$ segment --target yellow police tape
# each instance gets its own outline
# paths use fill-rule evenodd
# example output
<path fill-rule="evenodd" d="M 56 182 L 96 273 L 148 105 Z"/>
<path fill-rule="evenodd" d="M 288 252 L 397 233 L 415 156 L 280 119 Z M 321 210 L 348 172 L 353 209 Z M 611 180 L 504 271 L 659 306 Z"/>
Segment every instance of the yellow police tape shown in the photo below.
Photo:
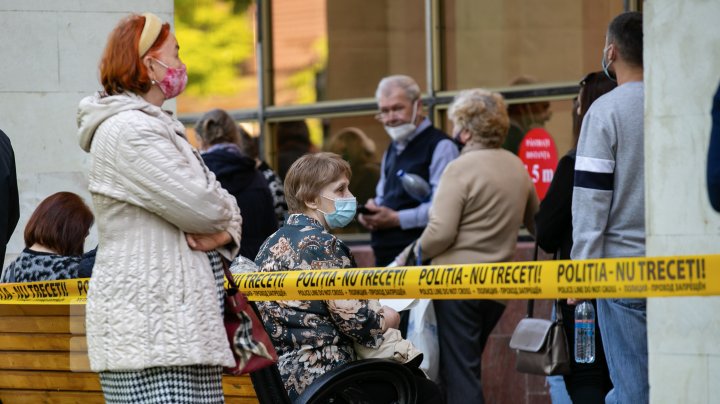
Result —
<path fill-rule="evenodd" d="M 652 257 L 579 260 L 493 263 L 489 264 L 437 265 L 414 267 L 306 270 L 299 271 L 234 274 L 238 287 L 252 300 L 309 300 L 381 298 L 482 299 L 506 299 L 593 298 L 696 296 L 720 295 L 720 255 Z M 0 284 L 0 304 L 84 304 L 87 297 L 88 279 L 26 283 Z"/>

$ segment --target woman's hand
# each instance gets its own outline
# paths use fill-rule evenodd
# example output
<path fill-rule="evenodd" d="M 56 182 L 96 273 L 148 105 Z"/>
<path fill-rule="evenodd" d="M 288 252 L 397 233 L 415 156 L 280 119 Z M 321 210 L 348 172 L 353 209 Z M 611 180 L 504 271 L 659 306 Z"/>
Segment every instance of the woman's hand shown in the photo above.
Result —
<path fill-rule="evenodd" d="M 379 313 L 383 315 L 385 322 L 383 332 L 390 328 L 398 328 L 400 323 L 400 315 L 393 309 L 387 306 L 382 306 Z"/>
<path fill-rule="evenodd" d="M 223 246 L 232 241 L 231 235 L 226 231 L 222 231 L 214 234 L 198 234 L 186 233 L 185 237 L 189 247 L 193 250 L 207 252 Z"/>

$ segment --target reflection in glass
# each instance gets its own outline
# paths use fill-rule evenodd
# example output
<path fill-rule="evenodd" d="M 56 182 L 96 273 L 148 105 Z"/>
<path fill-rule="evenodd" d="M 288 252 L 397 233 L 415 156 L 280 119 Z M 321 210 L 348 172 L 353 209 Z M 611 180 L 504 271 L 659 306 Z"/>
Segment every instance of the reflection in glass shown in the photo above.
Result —
<path fill-rule="evenodd" d="M 528 126 L 528 130 L 537 127 L 543 127 L 552 136 L 557 148 L 558 155 L 562 156 L 570 149 L 574 147 L 573 128 L 573 117 L 572 113 L 573 104 L 573 100 L 560 100 L 558 101 L 540 102 L 520 104 L 517 103 L 508 105 L 508 110 L 515 109 L 523 110 L 528 108 L 542 108 L 543 113 L 533 115 L 544 118 L 536 120 L 536 124 Z M 447 117 L 447 109 L 443 109 L 439 111 L 441 119 L 442 129 L 447 133 L 452 133 L 452 124 Z M 538 124 L 541 120 L 543 124 Z M 521 136 L 525 136 L 526 131 Z"/>
<path fill-rule="evenodd" d="M 277 145 L 278 165 L 277 170 L 280 177 L 284 179 L 292 163 L 304 154 L 317 152 L 317 147 L 313 144 L 311 140 L 309 127 L 305 120 L 281 121 L 275 127 L 275 134 L 277 141 Z"/>
<path fill-rule="evenodd" d="M 272 5 L 272 28 L 274 105 L 293 105 L 340 99 L 372 97 L 377 84 L 383 76 L 400 73 L 412 75 L 424 89 L 425 85 L 424 3 L 413 0 L 398 0 L 374 3 L 370 7 L 368 2 L 359 0 L 330 1 L 326 0 L 273 0 Z"/>
<path fill-rule="evenodd" d="M 187 66 L 189 79 L 187 88 L 178 98 L 178 113 L 201 113 L 214 108 L 229 110 L 245 108 L 257 108 L 257 77 L 254 50 L 254 34 L 255 2 L 250 0 L 175 0 L 175 31 L 180 47 L 180 56 Z"/>
<path fill-rule="evenodd" d="M 544 127 L 546 122 L 550 120 L 552 116 L 552 110 L 548 101 L 535 101 L 531 102 L 526 102 L 509 104 L 507 109 L 510 125 L 506 139 L 502 147 L 507 150 L 517 155 L 520 144 L 524 136 L 532 129 L 538 127 Z M 512 86 L 521 85 L 535 84 L 537 80 L 528 76 L 520 76 L 511 83 Z"/>
<path fill-rule="evenodd" d="M 577 81 L 588 71 L 598 70 L 601 59 L 607 25 L 613 17 L 623 11 L 623 0 L 578 1 L 574 0 L 448 0 L 441 3 L 443 7 L 443 88 L 449 90 L 476 87 L 506 87 L 519 77 L 527 75 L 534 77 L 539 83 Z"/>
<path fill-rule="evenodd" d="M 331 136 L 325 146 L 325 150 L 338 154 L 350 164 L 352 172 L 349 189 L 355 197 L 360 205 L 375 196 L 375 191 L 380 175 L 380 165 L 375 159 L 376 145 L 363 131 L 355 127 L 346 127 Z M 339 232 L 345 233 L 357 233 L 366 231 L 357 221 L 353 222 Z"/>
<path fill-rule="evenodd" d="M 390 142 L 382 127 L 371 115 L 322 119 L 310 119 L 279 122 L 271 124 L 271 131 L 276 147 L 271 166 L 283 177 L 292 163 L 305 153 L 312 153 L 322 150 L 335 152 L 350 163 L 353 173 L 350 189 L 361 204 L 375 195 L 375 187 L 379 178 L 379 170 L 382 154 Z M 362 227 L 351 224 L 343 233 L 366 232 Z"/>

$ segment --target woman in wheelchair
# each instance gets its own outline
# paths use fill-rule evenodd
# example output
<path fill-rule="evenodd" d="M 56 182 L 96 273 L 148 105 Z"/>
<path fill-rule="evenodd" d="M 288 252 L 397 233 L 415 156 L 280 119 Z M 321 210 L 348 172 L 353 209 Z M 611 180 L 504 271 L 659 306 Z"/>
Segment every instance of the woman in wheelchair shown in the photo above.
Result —
<path fill-rule="evenodd" d="M 375 300 L 350 300 L 266 301 L 257 303 L 264 325 L 270 335 L 279 357 L 278 367 L 289 398 L 294 401 L 315 381 L 325 373 L 356 360 L 355 344 L 371 348 L 378 348 L 383 343 L 383 333 L 390 328 L 398 328 L 399 314 L 389 307 L 380 307 Z M 350 165 L 335 153 L 318 153 L 304 155 L 291 166 L 285 179 L 285 192 L 290 214 L 282 227 L 264 242 L 255 260 L 261 271 L 279 271 L 342 268 L 354 268 L 356 264 L 348 247 L 340 240 L 328 232 L 329 228 L 344 227 L 354 219 L 357 202 L 348 189 L 351 172 Z M 439 391 L 432 381 L 426 379 L 416 384 L 426 397 L 432 398 L 434 390 L 439 398 Z"/>

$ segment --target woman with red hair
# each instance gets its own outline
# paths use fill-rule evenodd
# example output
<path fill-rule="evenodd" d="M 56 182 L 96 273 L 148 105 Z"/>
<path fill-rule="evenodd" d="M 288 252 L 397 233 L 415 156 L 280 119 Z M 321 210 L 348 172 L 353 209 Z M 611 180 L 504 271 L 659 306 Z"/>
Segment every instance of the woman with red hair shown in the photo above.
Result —
<path fill-rule="evenodd" d="M 99 372 L 106 403 L 146 402 L 151 403 L 223 403 L 222 367 L 235 365 L 227 339 L 221 314 L 223 274 L 219 253 L 230 259 L 236 257 L 240 243 L 241 216 L 235 199 L 224 190 L 205 165 L 199 153 L 188 143 L 183 125 L 169 112 L 161 109 L 163 102 L 183 92 L 187 79 L 186 69 L 179 56 L 179 46 L 168 25 L 151 13 L 124 18 L 110 34 L 100 65 L 100 77 L 103 90 L 82 100 L 79 105 L 78 120 L 81 147 L 92 155 L 89 183 L 98 223 L 99 245 L 89 289 L 86 311 L 87 344 L 91 368 Z"/>
<path fill-rule="evenodd" d="M 81 269 L 81 262 L 84 249 L 84 241 L 95 218 L 90 209 L 77 194 L 69 192 L 59 192 L 50 196 L 41 202 L 31 216 L 25 228 L 24 237 L 26 247 L 16 260 L 4 270 L 0 279 L 0 283 L 28 282 L 89 277 L 90 273 L 84 273 Z"/>

